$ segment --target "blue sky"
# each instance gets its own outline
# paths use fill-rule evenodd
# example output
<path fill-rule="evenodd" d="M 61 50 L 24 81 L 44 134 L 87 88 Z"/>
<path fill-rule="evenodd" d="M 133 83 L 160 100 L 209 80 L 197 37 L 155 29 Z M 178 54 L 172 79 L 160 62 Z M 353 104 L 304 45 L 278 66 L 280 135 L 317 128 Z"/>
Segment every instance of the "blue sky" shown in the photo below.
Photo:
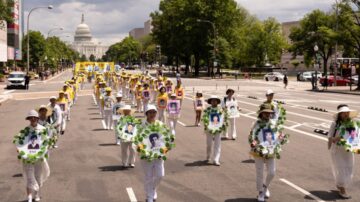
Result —
<path fill-rule="evenodd" d="M 119 41 L 123 38 L 127 36 L 129 31 L 133 28 L 138 27 L 142 27 L 144 22 L 149 19 L 149 15 L 152 11 L 157 10 L 160 0 L 24 0 L 24 5 L 25 15 L 27 15 L 28 10 L 37 6 L 46 6 L 50 4 L 54 6 L 54 10 L 40 9 L 32 13 L 31 17 L 31 21 L 30 29 L 39 30 L 45 35 L 51 28 L 58 27 L 63 27 L 65 31 L 59 32 L 54 32 L 55 35 L 66 36 L 71 36 L 68 38 L 62 37 L 62 39 L 68 41 L 72 40 L 76 27 L 81 22 L 81 14 L 85 12 L 85 22 L 90 26 L 93 36 L 105 44 L 111 44 Z M 281 22 L 297 20 L 301 19 L 305 14 L 315 9 L 320 9 L 328 12 L 335 0 L 236 0 L 238 4 L 246 8 L 252 14 L 261 19 L 265 19 L 268 17 L 275 17 Z"/>

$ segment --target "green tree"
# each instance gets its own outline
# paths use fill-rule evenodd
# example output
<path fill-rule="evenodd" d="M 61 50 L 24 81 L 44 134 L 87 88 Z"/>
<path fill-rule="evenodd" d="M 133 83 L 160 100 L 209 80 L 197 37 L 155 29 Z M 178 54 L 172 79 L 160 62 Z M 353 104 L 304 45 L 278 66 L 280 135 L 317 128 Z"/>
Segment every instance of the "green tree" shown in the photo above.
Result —
<path fill-rule="evenodd" d="M 55 36 L 51 37 L 46 38 L 46 47 L 44 57 L 42 58 L 48 68 L 57 68 L 58 64 L 58 60 L 59 62 L 60 60 L 62 65 L 67 65 L 74 61 L 78 60 L 78 53 L 70 48 L 69 46 L 62 41 L 57 37 Z"/>
<path fill-rule="evenodd" d="M 106 58 L 109 60 L 117 62 L 126 62 L 130 64 L 138 60 L 141 52 L 141 44 L 132 37 L 127 37 L 121 41 L 110 46 L 107 52 L 106 53 Z"/>
<path fill-rule="evenodd" d="M 340 4 L 334 7 L 339 6 L 338 18 L 339 42 L 339 43 L 343 45 L 344 51 L 344 56 L 349 57 L 353 57 L 360 58 L 360 14 L 359 16 L 360 10 L 360 0 L 343 0 Z M 360 68 L 357 70 L 359 79 L 360 77 Z M 358 82 L 357 90 L 360 90 L 360 82 Z"/>
<path fill-rule="evenodd" d="M 46 46 L 46 41 L 43 35 L 38 31 L 29 31 L 29 34 L 25 35 L 25 36 L 23 40 L 23 51 L 24 55 L 23 57 L 25 61 L 27 57 L 27 44 L 26 42 L 28 37 L 30 36 L 29 44 L 30 48 L 30 67 L 34 69 L 38 69 L 38 66 L 39 68 L 41 64 L 40 63 L 44 57 L 45 56 Z"/>
<path fill-rule="evenodd" d="M 80 59 L 81 62 L 83 62 L 87 61 L 87 57 L 83 54 Z"/>
<path fill-rule="evenodd" d="M 8 24 L 13 22 L 12 12 L 11 8 L 13 7 L 14 1 L 10 0 L 4 0 L 6 1 L 1 0 L 0 3 L 0 22 L 4 20 L 4 22 L 5 20 Z M 1 23 L 0 26 L 2 26 Z"/>
<path fill-rule="evenodd" d="M 318 53 L 322 60 L 324 69 L 324 74 L 327 75 L 327 67 L 328 61 L 334 52 L 334 48 L 338 35 L 335 31 L 336 23 L 335 17 L 332 13 L 328 14 L 322 11 L 318 10 L 314 10 L 303 18 L 300 22 L 300 27 L 294 28 L 291 30 L 290 39 L 294 42 L 290 50 L 292 51 L 294 55 L 304 55 L 306 61 L 312 60 L 315 56 L 314 46 L 317 45 L 319 49 Z"/>
<path fill-rule="evenodd" d="M 96 60 L 96 58 L 92 53 L 89 58 L 89 59 L 91 62 L 95 62 Z"/>

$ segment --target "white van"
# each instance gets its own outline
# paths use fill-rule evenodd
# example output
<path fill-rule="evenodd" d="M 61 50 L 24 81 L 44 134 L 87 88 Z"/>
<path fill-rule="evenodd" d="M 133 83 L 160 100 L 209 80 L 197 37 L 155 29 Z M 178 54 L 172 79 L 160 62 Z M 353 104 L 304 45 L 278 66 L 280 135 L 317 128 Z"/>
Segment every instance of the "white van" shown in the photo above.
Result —
<path fill-rule="evenodd" d="M 25 75 L 27 75 L 23 72 L 11 72 L 8 77 L 7 82 L 7 88 L 14 87 L 21 87 L 25 88 Z"/>

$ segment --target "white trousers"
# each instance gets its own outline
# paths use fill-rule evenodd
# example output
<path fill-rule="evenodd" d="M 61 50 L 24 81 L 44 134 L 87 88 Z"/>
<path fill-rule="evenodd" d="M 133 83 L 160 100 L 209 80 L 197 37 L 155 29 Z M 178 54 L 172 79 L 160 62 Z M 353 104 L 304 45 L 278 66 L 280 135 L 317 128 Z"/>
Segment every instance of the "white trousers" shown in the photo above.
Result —
<path fill-rule="evenodd" d="M 158 109 L 158 120 L 164 122 L 162 123 L 166 123 L 165 116 L 165 109 Z"/>
<path fill-rule="evenodd" d="M 162 179 L 165 175 L 164 162 L 163 160 L 154 160 L 151 162 L 145 161 L 147 160 L 142 160 L 141 162 L 144 169 L 145 176 L 144 187 L 146 194 L 146 198 L 149 202 L 153 202 L 154 199 L 157 199 L 157 188 L 160 183 Z"/>
<path fill-rule="evenodd" d="M 137 111 L 140 112 L 141 112 L 142 108 L 142 103 L 141 99 L 137 99 L 136 102 L 137 100 Z"/>
<path fill-rule="evenodd" d="M 60 130 L 63 131 L 67 130 L 66 129 L 66 125 L 67 115 L 66 113 L 61 114 L 63 115 L 62 118 Z"/>
<path fill-rule="evenodd" d="M 256 181 L 257 191 L 263 191 L 263 185 L 266 185 L 264 186 L 269 187 L 270 184 L 275 175 L 276 170 L 275 159 L 273 158 L 267 159 L 256 157 L 253 159 L 255 160 L 256 176 Z M 266 165 L 267 173 L 266 179 L 264 183 L 264 165 Z"/>
<path fill-rule="evenodd" d="M 149 101 L 150 100 L 147 100 L 143 99 L 143 110 L 145 113 L 148 107 Z"/>
<path fill-rule="evenodd" d="M 104 112 L 104 118 L 106 129 L 111 129 L 113 124 L 112 110 L 110 109 L 105 109 Z"/>
<path fill-rule="evenodd" d="M 34 164 L 27 164 L 23 163 L 23 166 L 24 176 L 26 179 L 26 187 L 34 191 L 39 191 L 45 181 L 46 181 L 50 174 L 50 169 L 46 159 L 43 160 L 45 161 L 39 161 Z"/>
<path fill-rule="evenodd" d="M 172 134 L 175 135 L 176 133 L 176 128 L 177 120 L 179 119 L 175 118 L 169 118 L 168 116 L 168 125 L 171 130 Z"/>
<path fill-rule="evenodd" d="M 133 146 L 132 142 L 121 142 L 121 146 L 122 164 L 125 166 L 130 164 L 134 164 L 135 162 L 135 148 Z"/>
<path fill-rule="evenodd" d="M 229 121 L 229 125 L 226 131 L 225 133 L 224 131 L 224 135 L 227 139 L 228 138 L 230 134 L 230 138 L 236 139 L 235 138 L 237 137 L 236 126 L 236 118 L 230 118 Z"/>
<path fill-rule="evenodd" d="M 221 145 L 221 135 L 219 134 L 213 135 L 207 132 L 204 133 L 206 133 L 207 141 L 207 160 L 212 160 L 216 163 L 220 163 Z M 213 148 L 213 152 L 212 159 L 211 158 L 211 152 Z"/>
<path fill-rule="evenodd" d="M 346 189 L 350 184 L 352 180 L 354 169 L 353 171 L 354 163 L 354 154 L 350 152 L 346 152 L 344 148 L 332 144 L 330 151 L 331 151 L 332 169 L 336 185 L 336 186 L 340 187 L 344 187 Z"/>

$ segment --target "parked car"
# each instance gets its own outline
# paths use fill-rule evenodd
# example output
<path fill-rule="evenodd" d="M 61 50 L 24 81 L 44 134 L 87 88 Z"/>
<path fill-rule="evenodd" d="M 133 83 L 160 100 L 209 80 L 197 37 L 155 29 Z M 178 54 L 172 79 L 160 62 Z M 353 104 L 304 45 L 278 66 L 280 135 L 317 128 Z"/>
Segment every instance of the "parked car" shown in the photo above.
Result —
<path fill-rule="evenodd" d="M 337 76 L 336 79 L 336 85 L 339 86 L 346 86 L 350 84 L 350 80 L 348 79 L 346 79 L 340 76 Z M 334 80 L 334 76 L 332 75 L 331 75 L 327 77 L 328 79 L 328 86 L 333 86 L 335 82 Z M 324 80 L 325 82 L 325 77 L 323 77 L 320 79 L 320 83 L 323 87 L 325 85 Z"/>
<path fill-rule="evenodd" d="M 304 72 L 300 74 L 300 81 L 311 81 L 312 78 L 312 74 L 316 75 L 315 74 L 316 72 L 314 71 L 306 71 L 308 72 Z M 321 72 L 317 72 L 317 78 L 320 79 L 322 77 L 322 73 Z"/>
<path fill-rule="evenodd" d="M 279 81 L 283 80 L 284 76 L 282 73 L 278 72 L 269 72 L 271 73 L 266 73 L 268 74 L 264 75 L 264 80 L 269 81 Z"/>
<path fill-rule="evenodd" d="M 25 88 L 25 73 L 23 72 L 11 72 L 8 77 L 7 82 L 7 88 L 9 89 L 11 87 L 21 87 Z"/>

